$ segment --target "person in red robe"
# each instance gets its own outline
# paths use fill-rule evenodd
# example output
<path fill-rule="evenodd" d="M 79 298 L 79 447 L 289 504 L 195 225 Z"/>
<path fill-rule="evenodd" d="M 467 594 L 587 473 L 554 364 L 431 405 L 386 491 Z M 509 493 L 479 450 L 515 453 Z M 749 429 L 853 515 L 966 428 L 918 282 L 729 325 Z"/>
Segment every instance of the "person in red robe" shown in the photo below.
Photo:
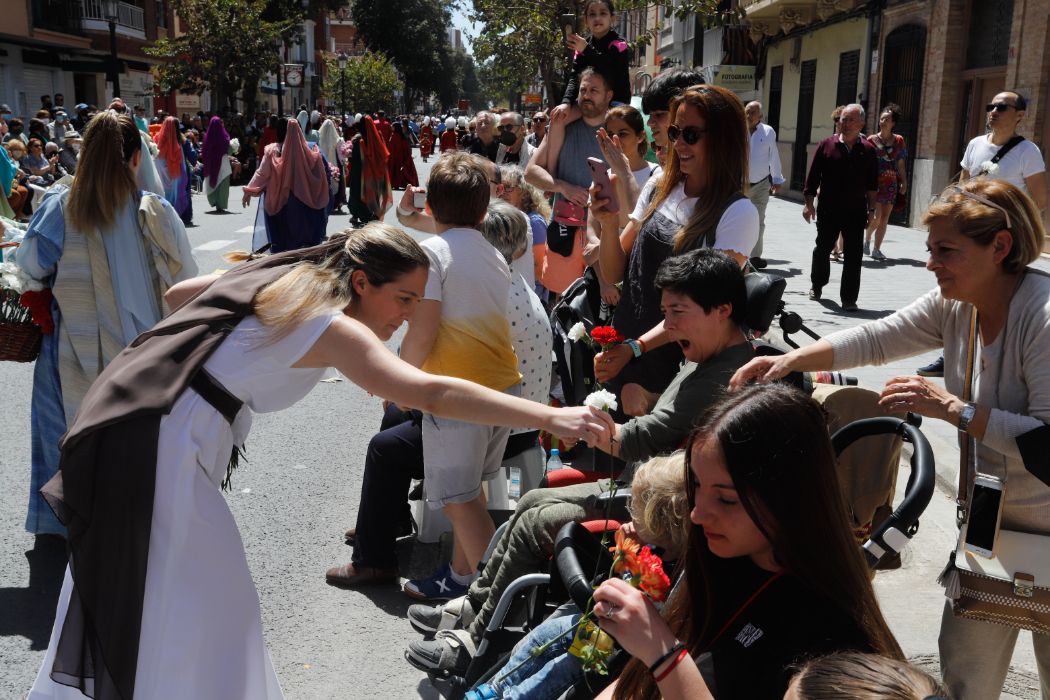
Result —
<path fill-rule="evenodd" d="M 440 151 L 443 153 L 447 151 L 454 151 L 458 149 L 455 129 L 456 125 L 456 119 L 450 116 L 445 123 L 445 128 L 440 137 Z"/>
<path fill-rule="evenodd" d="M 430 117 L 425 117 L 420 131 L 419 137 L 420 151 L 423 162 L 427 162 L 429 157 L 432 152 L 434 143 L 434 134 Z"/>
<path fill-rule="evenodd" d="M 375 121 L 375 125 L 385 143 L 389 143 L 393 131 L 391 122 L 386 117 L 384 111 L 380 110 Z"/>
<path fill-rule="evenodd" d="M 412 158 L 412 148 L 410 138 L 405 134 L 403 126 L 399 123 L 393 123 L 392 128 L 392 135 L 388 142 L 389 157 L 388 164 L 391 185 L 393 189 L 405 189 L 408 184 L 418 187 L 419 183 L 418 176 Z"/>

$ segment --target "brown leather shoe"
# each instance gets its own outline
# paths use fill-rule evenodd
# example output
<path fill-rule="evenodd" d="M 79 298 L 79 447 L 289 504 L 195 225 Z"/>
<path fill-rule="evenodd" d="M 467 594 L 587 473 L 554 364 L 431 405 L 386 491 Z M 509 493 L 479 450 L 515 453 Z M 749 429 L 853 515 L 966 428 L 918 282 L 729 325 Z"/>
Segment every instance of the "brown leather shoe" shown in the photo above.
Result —
<path fill-rule="evenodd" d="M 330 585 L 342 588 L 353 588 L 390 583 L 396 583 L 400 580 L 397 569 L 387 569 L 372 567 L 363 567 L 358 571 L 352 562 L 343 566 L 330 568 L 326 572 L 326 582 Z"/>

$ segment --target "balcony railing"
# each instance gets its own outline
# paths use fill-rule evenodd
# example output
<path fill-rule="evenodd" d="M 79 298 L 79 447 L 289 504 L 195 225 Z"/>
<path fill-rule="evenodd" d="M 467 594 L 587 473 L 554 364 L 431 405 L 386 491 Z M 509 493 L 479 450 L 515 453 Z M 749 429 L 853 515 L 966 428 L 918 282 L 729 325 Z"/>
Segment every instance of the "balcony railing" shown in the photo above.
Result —
<path fill-rule="evenodd" d="M 118 2 L 117 25 L 141 32 L 145 31 L 144 9 L 128 3 Z M 83 14 L 84 19 L 101 21 L 105 22 L 109 20 L 105 15 L 102 0 L 82 0 Z"/>
<path fill-rule="evenodd" d="M 33 27 L 72 34 L 79 34 L 81 28 L 80 21 L 80 2 L 76 0 L 32 0 L 31 4 L 32 20 Z"/>

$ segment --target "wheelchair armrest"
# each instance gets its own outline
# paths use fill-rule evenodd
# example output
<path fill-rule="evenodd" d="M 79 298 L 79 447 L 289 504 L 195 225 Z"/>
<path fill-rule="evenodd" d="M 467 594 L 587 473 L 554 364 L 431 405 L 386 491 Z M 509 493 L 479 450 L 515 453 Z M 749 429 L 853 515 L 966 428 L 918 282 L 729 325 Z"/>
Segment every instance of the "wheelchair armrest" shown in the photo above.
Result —
<path fill-rule="evenodd" d="M 609 472 L 577 469 L 572 467 L 567 467 L 547 472 L 541 482 L 541 487 L 551 488 L 598 481 L 609 478 Z M 618 472 L 615 476 L 619 476 Z"/>

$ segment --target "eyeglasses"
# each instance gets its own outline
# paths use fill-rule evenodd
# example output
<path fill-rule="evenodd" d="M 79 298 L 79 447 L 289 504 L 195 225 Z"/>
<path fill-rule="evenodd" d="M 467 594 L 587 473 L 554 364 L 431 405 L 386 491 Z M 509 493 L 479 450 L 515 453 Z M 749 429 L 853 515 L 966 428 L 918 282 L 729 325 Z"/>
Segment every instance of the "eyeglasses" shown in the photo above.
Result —
<path fill-rule="evenodd" d="M 993 111 L 1001 112 L 1005 112 L 1009 109 L 1016 109 L 1018 108 L 1014 105 L 999 102 L 1001 103 L 995 103 L 987 104 L 985 107 L 986 112 L 989 113 Z"/>
<path fill-rule="evenodd" d="M 502 181 L 501 174 L 499 168 L 494 169 L 494 178 L 490 179 L 490 183 L 497 185 L 501 185 Z"/>
<path fill-rule="evenodd" d="M 518 125 L 510 124 L 505 125 L 501 125 L 497 128 L 501 131 L 506 131 L 510 132 L 518 128 Z"/>
<path fill-rule="evenodd" d="M 1009 212 L 1002 206 L 983 196 L 963 188 L 958 185 L 950 185 L 936 198 L 943 202 L 950 203 L 949 196 L 953 193 L 958 194 L 999 211 L 1004 215 L 1006 222 L 1006 230 L 1012 230 Z"/>
<path fill-rule="evenodd" d="M 676 143 L 680 136 L 688 145 L 695 145 L 708 131 L 694 126 L 689 126 L 682 128 L 675 125 L 670 125 L 667 130 L 667 134 L 668 140 L 672 143 Z"/>

